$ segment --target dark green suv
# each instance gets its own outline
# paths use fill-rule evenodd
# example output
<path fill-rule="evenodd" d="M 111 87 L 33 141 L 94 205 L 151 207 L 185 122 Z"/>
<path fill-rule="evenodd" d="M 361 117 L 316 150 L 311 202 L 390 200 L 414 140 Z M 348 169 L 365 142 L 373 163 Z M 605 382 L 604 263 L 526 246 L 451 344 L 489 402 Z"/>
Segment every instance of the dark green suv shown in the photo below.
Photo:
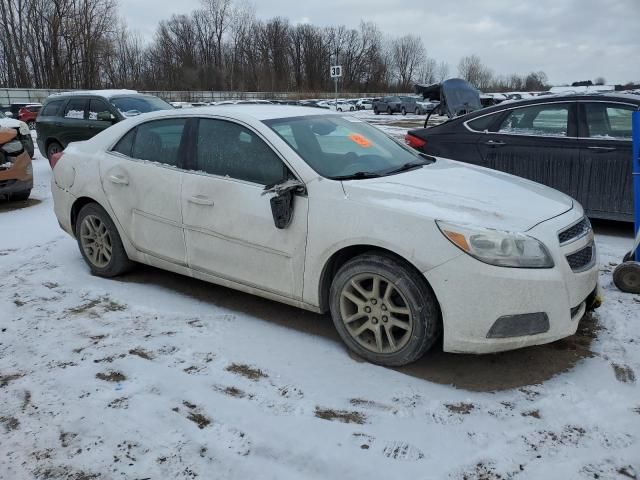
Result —
<path fill-rule="evenodd" d="M 37 141 L 40 152 L 50 160 L 53 154 L 60 152 L 71 142 L 87 140 L 113 124 L 132 116 L 152 111 L 170 109 L 174 109 L 171 105 L 157 97 L 150 95 L 140 94 L 136 91 L 116 90 L 98 90 L 96 91 L 78 91 L 52 95 L 46 99 L 36 121 Z"/>

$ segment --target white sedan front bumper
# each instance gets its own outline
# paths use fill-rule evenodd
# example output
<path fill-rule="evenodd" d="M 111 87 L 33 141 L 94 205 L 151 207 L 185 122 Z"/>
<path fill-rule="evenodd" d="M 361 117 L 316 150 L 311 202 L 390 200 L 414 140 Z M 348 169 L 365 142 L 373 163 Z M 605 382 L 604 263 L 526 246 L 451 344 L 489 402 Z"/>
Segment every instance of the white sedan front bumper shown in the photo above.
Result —
<path fill-rule="evenodd" d="M 485 264 L 466 254 L 461 255 L 429 271 L 424 273 L 439 301 L 442 313 L 444 332 L 444 351 L 470 353 L 489 353 L 548 343 L 574 334 L 587 306 L 585 300 L 597 289 L 598 267 L 592 232 L 561 246 L 558 237 L 558 233 L 582 218 L 582 211 L 574 209 L 560 216 L 542 223 L 526 233 L 547 244 L 555 264 L 554 268 L 546 269 L 507 268 Z M 593 259 L 583 267 L 572 269 L 566 256 L 585 250 L 590 244 L 593 249 Z M 538 333 L 530 334 L 525 333 L 530 326 Z"/>

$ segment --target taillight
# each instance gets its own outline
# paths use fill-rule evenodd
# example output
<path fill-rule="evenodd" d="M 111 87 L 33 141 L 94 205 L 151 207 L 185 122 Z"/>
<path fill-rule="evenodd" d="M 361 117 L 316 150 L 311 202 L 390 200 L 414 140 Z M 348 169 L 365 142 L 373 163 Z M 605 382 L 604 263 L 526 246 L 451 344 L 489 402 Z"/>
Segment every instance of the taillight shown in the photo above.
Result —
<path fill-rule="evenodd" d="M 59 161 L 63 155 L 64 152 L 59 152 L 52 154 L 50 160 L 50 165 L 52 169 L 55 167 L 55 166 Z"/>
<path fill-rule="evenodd" d="M 409 146 L 416 149 L 420 149 L 426 145 L 427 143 L 426 141 L 416 136 L 409 133 L 408 132 L 405 136 L 405 143 Z"/>

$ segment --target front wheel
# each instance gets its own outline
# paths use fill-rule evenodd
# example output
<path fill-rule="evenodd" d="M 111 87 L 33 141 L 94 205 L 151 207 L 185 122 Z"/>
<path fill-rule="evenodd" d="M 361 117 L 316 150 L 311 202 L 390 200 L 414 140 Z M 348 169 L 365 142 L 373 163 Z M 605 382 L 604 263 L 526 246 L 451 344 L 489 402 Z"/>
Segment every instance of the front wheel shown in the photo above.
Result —
<path fill-rule="evenodd" d="M 379 115 L 380 113 L 378 109 L 376 108 L 373 109 L 375 115 Z"/>
<path fill-rule="evenodd" d="M 51 142 L 47 147 L 47 149 L 46 154 L 50 164 L 51 164 L 51 160 L 53 155 L 57 153 L 63 152 L 63 148 L 59 143 L 55 142 Z"/>
<path fill-rule="evenodd" d="M 79 212 L 75 227 L 76 238 L 82 255 L 94 275 L 105 277 L 113 277 L 128 271 L 133 265 L 127 255 L 116 227 L 106 211 L 96 203 L 91 203 L 84 206 Z"/>
<path fill-rule="evenodd" d="M 419 115 L 420 113 L 420 112 L 419 108 L 416 108 L 414 112 L 415 115 Z"/>
<path fill-rule="evenodd" d="M 434 295 L 425 280 L 409 266 L 385 254 L 368 253 L 354 258 L 341 267 L 333 280 L 330 292 L 330 309 L 334 324 L 341 337 L 350 349 L 370 362 L 386 366 L 400 366 L 416 361 L 435 343 L 440 333 L 440 321 L 439 308 Z"/>

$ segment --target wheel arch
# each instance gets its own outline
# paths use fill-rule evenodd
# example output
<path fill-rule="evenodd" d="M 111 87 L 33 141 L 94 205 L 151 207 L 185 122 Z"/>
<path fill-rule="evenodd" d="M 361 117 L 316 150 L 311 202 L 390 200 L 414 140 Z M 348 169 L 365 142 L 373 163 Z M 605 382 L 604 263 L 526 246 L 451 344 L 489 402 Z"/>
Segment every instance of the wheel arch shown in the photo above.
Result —
<path fill-rule="evenodd" d="M 340 248 L 329 257 L 324 264 L 320 276 L 318 296 L 319 307 L 322 312 L 327 312 L 329 309 L 329 295 L 332 282 L 337 272 L 345 263 L 354 258 L 365 253 L 378 253 L 394 259 L 420 275 L 424 280 L 425 284 L 432 292 L 440 310 L 439 302 L 433 289 L 418 267 L 405 257 L 387 248 L 380 246 L 368 244 L 355 244 Z"/>
<path fill-rule="evenodd" d="M 80 210 L 86 205 L 91 203 L 95 203 L 104 209 L 108 214 L 108 210 L 98 201 L 93 198 L 87 196 L 83 196 L 76 199 L 73 203 L 70 210 L 70 224 L 73 231 L 75 235 L 76 231 L 76 223 Z"/>

